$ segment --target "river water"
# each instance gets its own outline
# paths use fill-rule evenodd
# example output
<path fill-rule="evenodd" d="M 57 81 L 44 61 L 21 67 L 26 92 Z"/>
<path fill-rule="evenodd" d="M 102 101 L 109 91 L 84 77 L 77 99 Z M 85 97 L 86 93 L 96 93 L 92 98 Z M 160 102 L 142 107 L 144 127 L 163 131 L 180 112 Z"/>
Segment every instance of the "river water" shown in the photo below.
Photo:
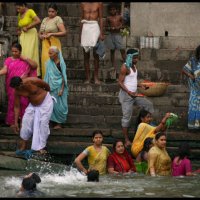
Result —
<path fill-rule="evenodd" d="M 167 197 L 181 197 L 179 198 L 188 197 L 200 197 L 200 191 L 199 187 L 200 179 L 200 174 L 192 177 L 152 177 L 141 174 L 121 175 L 116 175 L 114 176 L 110 175 L 100 176 L 99 182 L 87 182 L 87 178 L 82 174 L 72 167 L 68 167 L 68 169 L 63 169 L 59 171 L 49 171 L 39 170 L 39 174 L 41 178 L 42 182 L 37 185 L 38 190 L 43 193 L 40 197 L 49 197 L 53 198 L 57 197 L 86 198 L 98 197 L 105 198 L 114 197 L 112 198 L 129 197 L 146 197 L 150 198 Z M 30 168 L 25 171 L 0 170 L 0 197 L 16 197 L 16 193 L 21 185 L 22 177 L 32 171 Z"/>

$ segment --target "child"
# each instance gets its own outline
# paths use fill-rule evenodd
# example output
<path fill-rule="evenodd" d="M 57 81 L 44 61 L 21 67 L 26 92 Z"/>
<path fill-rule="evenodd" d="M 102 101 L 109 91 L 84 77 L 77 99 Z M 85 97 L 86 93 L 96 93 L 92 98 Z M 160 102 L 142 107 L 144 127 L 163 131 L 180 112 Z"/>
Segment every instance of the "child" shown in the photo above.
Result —
<path fill-rule="evenodd" d="M 172 164 L 172 176 L 188 176 L 195 175 L 192 172 L 192 168 L 190 159 L 188 158 L 190 154 L 190 147 L 188 143 L 181 143 L 179 147 L 178 156 L 175 157 Z"/>
<path fill-rule="evenodd" d="M 117 9 L 116 4 L 113 3 L 108 6 L 109 12 L 110 14 L 111 15 L 106 18 L 106 30 L 109 31 L 109 34 L 106 39 L 106 44 L 108 49 L 110 49 L 110 56 L 112 65 L 117 73 L 117 68 L 115 62 L 115 51 L 116 49 L 120 50 L 123 62 L 125 62 L 126 57 L 125 48 L 122 44 L 122 37 L 119 30 L 123 28 L 123 18 L 120 14 L 119 16 Z"/>

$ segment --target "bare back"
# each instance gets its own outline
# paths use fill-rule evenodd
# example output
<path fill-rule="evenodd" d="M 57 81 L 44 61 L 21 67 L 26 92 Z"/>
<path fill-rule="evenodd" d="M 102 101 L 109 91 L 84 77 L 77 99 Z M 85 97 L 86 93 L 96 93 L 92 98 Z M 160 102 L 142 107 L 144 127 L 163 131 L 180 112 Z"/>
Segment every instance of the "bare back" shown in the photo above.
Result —
<path fill-rule="evenodd" d="M 47 83 L 40 79 L 35 77 L 30 77 L 22 79 L 23 80 L 23 84 L 15 89 L 15 95 L 17 96 L 21 96 L 28 97 L 29 100 L 31 104 L 32 104 L 35 106 L 40 105 L 43 101 L 45 98 L 47 93 L 50 89 L 49 85 Z"/>
<path fill-rule="evenodd" d="M 82 17 L 82 19 L 89 20 L 91 21 L 92 20 L 98 21 L 98 18 L 101 17 L 100 14 L 102 11 L 101 3 L 95 2 L 91 3 L 81 3 Z"/>

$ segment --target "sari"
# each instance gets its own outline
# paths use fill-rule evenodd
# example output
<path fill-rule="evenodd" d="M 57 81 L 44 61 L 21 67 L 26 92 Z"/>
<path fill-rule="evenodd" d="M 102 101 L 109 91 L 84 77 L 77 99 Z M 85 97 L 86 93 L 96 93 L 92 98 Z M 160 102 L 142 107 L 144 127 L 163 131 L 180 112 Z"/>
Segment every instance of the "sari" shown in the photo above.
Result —
<path fill-rule="evenodd" d="M 195 79 L 194 81 L 190 78 L 188 76 L 188 84 L 190 91 L 189 101 L 188 112 L 188 128 L 191 129 L 200 129 L 200 60 L 196 60 L 193 56 L 183 68 L 185 71 L 193 75 L 194 75 Z"/>
<path fill-rule="evenodd" d="M 146 123 L 140 123 L 137 130 L 134 138 L 132 143 L 131 150 L 133 156 L 136 157 L 137 157 L 137 156 L 142 149 L 143 148 L 144 140 L 148 137 L 154 138 L 155 134 L 155 129 L 157 128 Z"/>
<path fill-rule="evenodd" d="M 19 43 L 21 44 L 22 48 L 22 52 L 21 52 L 23 56 L 26 56 L 36 62 L 38 66 L 37 71 L 32 71 L 31 74 L 32 72 L 31 76 L 40 76 L 39 53 L 39 43 L 37 30 L 36 28 L 32 28 L 25 32 L 22 30 L 20 35 L 19 38 Z M 33 18 L 37 15 L 36 14 L 32 9 L 28 9 L 23 18 L 22 19 L 20 14 L 18 14 L 18 27 L 22 29 L 22 28 L 27 26 L 33 22 Z"/>
<path fill-rule="evenodd" d="M 113 153 L 109 155 L 107 162 L 107 168 L 114 168 L 115 171 L 125 173 L 130 171 L 130 170 L 134 172 L 136 172 L 136 170 L 133 160 L 127 151 L 125 150 L 123 154 L 121 155 L 114 151 Z"/>
<path fill-rule="evenodd" d="M 110 153 L 109 149 L 105 146 L 102 146 L 102 148 L 100 152 L 97 152 L 93 145 L 92 145 L 88 147 L 84 150 L 84 152 L 88 157 L 89 170 L 98 170 L 100 175 L 106 174 L 107 170 L 107 159 Z"/>
<path fill-rule="evenodd" d="M 8 106 L 6 118 L 6 124 L 11 125 L 15 124 L 14 123 L 14 106 L 15 92 L 14 88 L 13 88 L 9 86 L 11 78 L 15 76 L 19 76 L 22 78 L 33 76 L 31 75 L 31 71 L 36 72 L 36 69 L 32 70 L 29 64 L 23 60 L 19 59 L 13 59 L 12 57 L 8 57 L 5 61 L 4 64 L 7 68 L 6 80 L 6 89 L 8 100 Z M 21 120 L 23 116 L 26 108 L 28 106 L 29 102 L 28 98 L 20 96 L 20 118 Z"/>
<path fill-rule="evenodd" d="M 60 52 L 61 50 L 61 43 L 59 38 L 55 36 L 51 36 L 51 37 L 47 39 L 43 39 L 42 41 L 42 45 L 41 62 L 42 78 L 43 80 L 46 72 L 46 65 L 45 65 L 49 58 L 48 52 L 50 47 L 52 46 L 56 46 L 59 50 Z M 59 32 L 58 25 L 64 22 L 60 16 L 57 16 L 50 20 L 48 20 L 48 17 L 44 18 L 41 24 L 40 28 L 40 32 L 45 33 L 54 33 Z"/>
<path fill-rule="evenodd" d="M 149 150 L 148 155 L 148 165 L 147 174 L 150 174 L 150 168 L 153 167 L 154 167 L 156 175 L 165 176 L 171 175 L 171 159 L 166 150 L 167 149 L 161 149 L 155 145 Z"/>
<path fill-rule="evenodd" d="M 48 83 L 51 89 L 50 93 L 51 95 L 52 96 L 56 98 L 56 102 L 54 102 L 54 106 L 52 115 L 50 120 L 59 123 L 65 123 L 66 119 L 67 119 L 68 109 L 68 99 L 67 101 L 68 93 L 67 75 L 66 72 L 66 65 L 62 56 L 61 52 L 58 54 L 60 62 L 61 70 L 60 72 L 54 61 L 50 59 L 48 61 L 46 64 L 46 68 L 47 70 L 44 79 L 44 81 Z M 58 94 L 62 87 L 62 81 L 64 81 L 64 90 L 62 96 L 58 96 Z"/>

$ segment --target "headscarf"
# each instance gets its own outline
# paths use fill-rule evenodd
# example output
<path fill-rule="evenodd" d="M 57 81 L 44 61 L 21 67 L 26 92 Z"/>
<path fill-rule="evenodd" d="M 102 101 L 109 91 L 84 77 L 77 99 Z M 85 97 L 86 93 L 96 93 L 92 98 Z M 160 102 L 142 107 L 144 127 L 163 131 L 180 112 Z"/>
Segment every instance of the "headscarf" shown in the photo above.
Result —
<path fill-rule="evenodd" d="M 130 69 L 130 68 L 132 65 L 132 60 L 134 56 L 138 56 L 139 54 L 138 50 L 134 49 L 129 49 L 127 52 L 127 54 L 125 64 L 128 69 Z"/>

